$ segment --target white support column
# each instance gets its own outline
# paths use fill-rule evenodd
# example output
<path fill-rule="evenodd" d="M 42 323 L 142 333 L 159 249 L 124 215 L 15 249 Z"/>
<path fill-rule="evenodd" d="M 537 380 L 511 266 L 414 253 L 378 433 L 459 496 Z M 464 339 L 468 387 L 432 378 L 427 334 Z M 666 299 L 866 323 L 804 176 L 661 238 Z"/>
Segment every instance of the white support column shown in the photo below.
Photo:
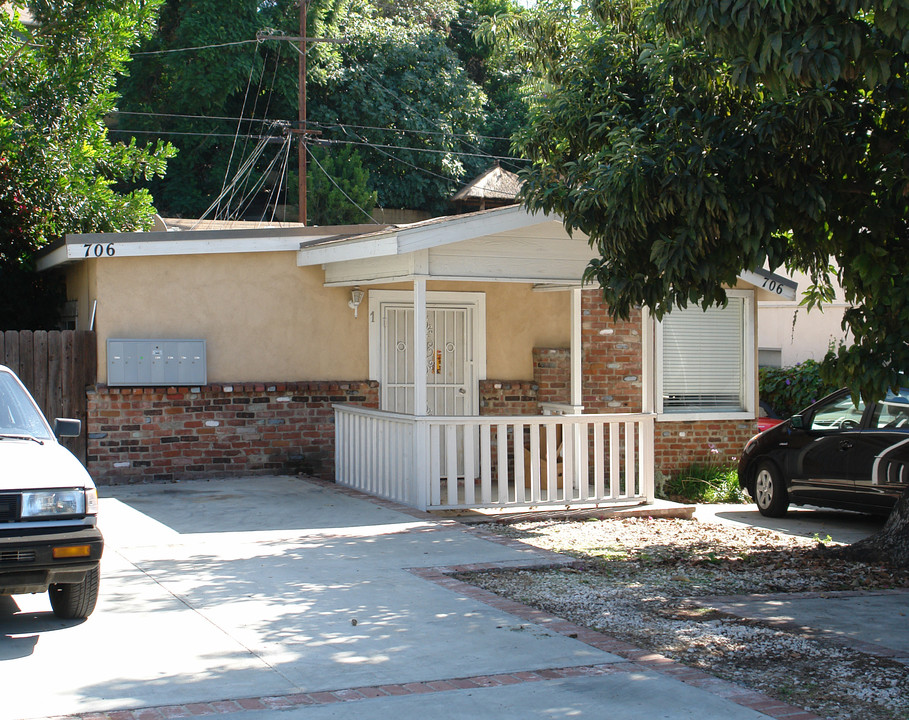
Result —
<path fill-rule="evenodd" d="M 414 334 L 413 360 L 414 376 L 414 416 L 423 416 L 427 415 L 427 377 L 426 373 L 427 363 L 427 306 L 426 283 L 425 278 L 416 278 L 414 282 Z"/>
<path fill-rule="evenodd" d="M 414 283 L 414 341 L 413 346 L 414 390 L 414 411 L 415 419 L 413 451 L 414 455 L 413 470 L 414 474 L 412 487 L 413 503 L 418 509 L 427 510 L 429 502 L 429 490 L 431 467 L 430 428 L 425 419 L 427 412 L 427 376 L 426 372 L 427 320 L 426 278 L 415 278 Z"/>
<path fill-rule="evenodd" d="M 642 319 L 641 328 L 642 348 L 641 367 L 642 389 L 642 413 L 655 413 L 655 379 L 654 336 L 654 325 L 653 318 L 647 307 L 642 307 L 641 313 Z"/>
<path fill-rule="evenodd" d="M 582 340 L 582 288 L 572 288 L 571 293 L 571 326 L 570 349 L 570 404 L 578 409 L 574 412 L 581 412 L 583 402 L 582 381 L 582 357 L 583 353 Z"/>

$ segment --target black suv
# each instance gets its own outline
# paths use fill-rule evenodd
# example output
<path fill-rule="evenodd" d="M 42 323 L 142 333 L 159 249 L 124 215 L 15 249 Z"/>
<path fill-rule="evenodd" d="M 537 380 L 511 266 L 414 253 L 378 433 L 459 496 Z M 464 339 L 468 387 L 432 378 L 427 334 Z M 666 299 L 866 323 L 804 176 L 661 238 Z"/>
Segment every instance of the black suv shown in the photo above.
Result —
<path fill-rule="evenodd" d="M 799 505 L 808 504 L 888 515 L 909 482 L 909 390 L 905 389 L 887 395 L 884 400 L 866 407 L 860 399 L 857 406 L 846 388 L 824 398 L 786 421 L 759 434 L 747 443 L 739 463 L 739 483 L 753 498 L 762 514 L 772 517 L 783 516 L 790 503 Z"/>

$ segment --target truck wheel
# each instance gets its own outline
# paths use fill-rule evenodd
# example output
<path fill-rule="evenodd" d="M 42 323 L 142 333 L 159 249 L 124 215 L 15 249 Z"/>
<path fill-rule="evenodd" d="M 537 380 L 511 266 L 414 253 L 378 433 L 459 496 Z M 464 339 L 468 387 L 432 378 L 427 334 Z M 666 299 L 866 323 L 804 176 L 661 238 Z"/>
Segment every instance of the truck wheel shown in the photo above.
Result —
<path fill-rule="evenodd" d="M 51 584 L 48 591 L 50 601 L 54 614 L 58 617 L 64 619 L 85 619 L 94 611 L 98 595 L 100 575 L 100 569 L 96 567 L 87 572 L 81 583 Z"/>
<path fill-rule="evenodd" d="M 770 462 L 765 461 L 758 466 L 754 485 L 755 491 L 753 496 L 761 514 L 770 517 L 781 517 L 786 514 L 789 503 L 785 482 L 777 468 Z"/>

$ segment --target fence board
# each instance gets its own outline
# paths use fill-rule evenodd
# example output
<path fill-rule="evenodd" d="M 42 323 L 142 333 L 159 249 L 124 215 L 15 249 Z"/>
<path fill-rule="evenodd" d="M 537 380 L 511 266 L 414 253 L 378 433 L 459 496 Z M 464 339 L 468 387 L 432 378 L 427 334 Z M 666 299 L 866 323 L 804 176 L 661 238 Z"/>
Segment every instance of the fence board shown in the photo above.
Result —
<path fill-rule="evenodd" d="M 57 417 L 77 418 L 82 421 L 81 437 L 64 439 L 63 443 L 85 464 L 86 459 L 87 439 L 87 408 L 86 387 L 95 384 L 97 361 L 96 335 L 92 332 L 60 331 L 0 331 L 0 362 L 6 365 L 19 376 L 51 423 Z"/>
<path fill-rule="evenodd" d="M 36 368 L 44 368 L 43 373 L 39 370 L 35 372 L 34 384 L 30 389 L 36 401 L 40 407 L 45 408 L 47 404 L 47 398 L 48 384 L 49 380 L 46 369 L 48 366 L 48 348 L 47 331 L 36 331 L 33 336 L 34 349 L 33 352 L 33 358 Z"/>
<path fill-rule="evenodd" d="M 11 369 L 14 373 L 19 374 L 19 354 L 18 331 L 5 331 L 5 365 Z"/>

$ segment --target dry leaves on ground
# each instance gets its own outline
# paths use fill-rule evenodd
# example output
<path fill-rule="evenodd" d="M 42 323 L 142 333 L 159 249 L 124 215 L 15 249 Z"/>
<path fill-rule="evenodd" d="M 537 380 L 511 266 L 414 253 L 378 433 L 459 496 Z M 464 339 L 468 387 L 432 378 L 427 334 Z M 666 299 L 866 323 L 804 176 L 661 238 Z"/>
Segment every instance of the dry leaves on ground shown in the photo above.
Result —
<path fill-rule="evenodd" d="M 717 612 L 704 599 L 712 596 L 909 587 L 909 574 L 863 563 L 826 559 L 815 540 L 780 535 L 772 531 L 678 519 L 626 518 L 599 520 L 526 522 L 488 526 L 491 531 L 543 548 L 571 555 L 583 562 L 576 568 L 484 572 L 461 576 L 469 582 L 696 667 L 833 719 L 884 720 L 909 717 L 909 668 L 893 660 L 872 656 L 845 646 Z"/>

